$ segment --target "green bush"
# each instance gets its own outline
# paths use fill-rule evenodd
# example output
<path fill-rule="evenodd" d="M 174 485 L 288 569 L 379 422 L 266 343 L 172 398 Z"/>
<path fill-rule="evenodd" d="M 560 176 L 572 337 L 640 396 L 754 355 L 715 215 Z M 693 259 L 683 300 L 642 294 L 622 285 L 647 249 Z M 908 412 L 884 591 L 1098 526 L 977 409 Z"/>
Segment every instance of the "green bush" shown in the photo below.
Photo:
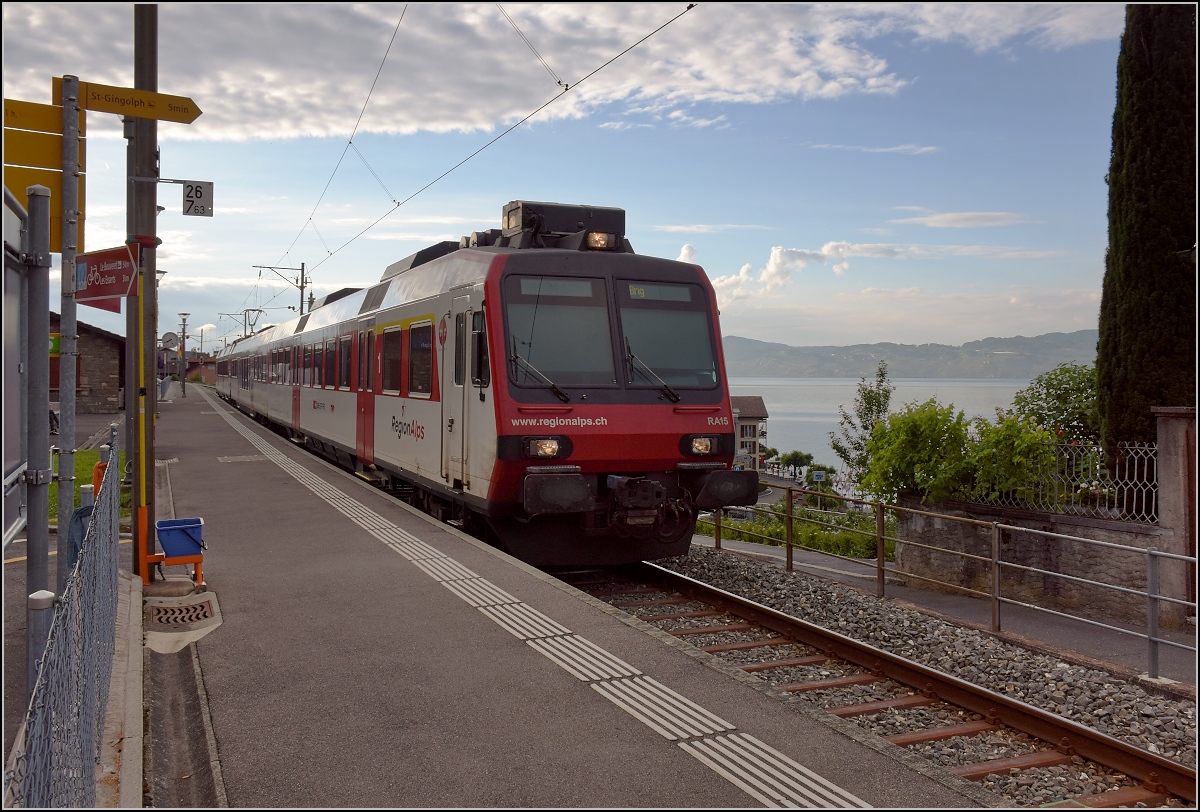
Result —
<path fill-rule="evenodd" d="M 1001 417 L 995 425 L 982 418 L 977 418 L 973 425 L 977 440 L 969 445 L 967 457 L 974 480 L 969 496 L 978 499 L 993 500 L 1004 497 L 1026 500 L 1037 499 L 1036 484 L 1041 473 L 1053 470 L 1055 465 L 1054 436 L 1049 431 L 1013 414 Z"/>
<path fill-rule="evenodd" d="M 919 494 L 923 501 L 949 499 L 970 491 L 972 476 L 967 453 L 969 424 L 961 411 L 955 412 L 952 405 L 943 407 L 933 398 L 921 404 L 909 404 L 902 410 L 877 423 L 866 447 L 869 463 L 861 484 L 865 491 L 884 501 L 892 501 L 901 493 Z"/>
<path fill-rule="evenodd" d="M 849 512 L 843 513 L 812 510 L 796 507 L 793 513 L 793 545 L 827 553 L 856 558 L 874 558 L 876 549 L 874 513 Z M 769 506 L 760 506 L 752 520 L 736 520 L 727 516 L 722 518 L 722 539 L 761 543 L 779 547 L 786 543 L 784 496 Z M 896 530 L 895 515 L 885 513 L 885 536 L 894 537 Z M 697 524 L 696 533 L 710 537 L 714 535 L 714 525 L 703 520 Z M 885 540 L 885 559 L 894 561 L 894 542 Z"/>
<path fill-rule="evenodd" d="M 1020 417 L 1051 433 L 1058 442 L 1095 442 L 1099 439 L 1100 423 L 1097 401 L 1097 374 L 1095 366 L 1066 363 L 1035 377 L 1029 386 L 1015 393 L 1013 411 Z"/>

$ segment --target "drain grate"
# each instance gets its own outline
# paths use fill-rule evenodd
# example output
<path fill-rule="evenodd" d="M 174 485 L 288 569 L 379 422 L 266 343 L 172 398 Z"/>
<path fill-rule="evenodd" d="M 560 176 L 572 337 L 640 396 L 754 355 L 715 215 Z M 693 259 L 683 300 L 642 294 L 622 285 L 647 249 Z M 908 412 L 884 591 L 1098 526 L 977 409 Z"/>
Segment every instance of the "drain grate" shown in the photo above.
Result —
<path fill-rule="evenodd" d="M 208 600 L 194 605 L 176 606 L 150 606 L 150 621 L 157 625 L 177 625 L 197 622 L 210 619 L 214 617 L 212 606 Z"/>
<path fill-rule="evenodd" d="M 215 593 L 205 592 L 173 597 L 147 597 L 145 601 L 143 617 L 145 646 L 155 652 L 166 654 L 178 651 L 190 643 L 203 637 L 222 624 L 223 619 Z"/>

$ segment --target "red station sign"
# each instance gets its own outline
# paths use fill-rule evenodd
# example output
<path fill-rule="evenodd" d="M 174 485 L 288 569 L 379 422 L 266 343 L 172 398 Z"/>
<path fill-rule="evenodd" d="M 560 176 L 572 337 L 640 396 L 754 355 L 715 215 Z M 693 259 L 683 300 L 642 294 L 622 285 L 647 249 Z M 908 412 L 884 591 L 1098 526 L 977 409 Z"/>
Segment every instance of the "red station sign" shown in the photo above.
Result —
<path fill-rule="evenodd" d="M 133 246 L 122 246 L 76 255 L 76 290 L 75 297 L 77 302 L 113 312 L 120 313 L 120 298 L 131 295 L 137 279 L 136 254 Z"/>

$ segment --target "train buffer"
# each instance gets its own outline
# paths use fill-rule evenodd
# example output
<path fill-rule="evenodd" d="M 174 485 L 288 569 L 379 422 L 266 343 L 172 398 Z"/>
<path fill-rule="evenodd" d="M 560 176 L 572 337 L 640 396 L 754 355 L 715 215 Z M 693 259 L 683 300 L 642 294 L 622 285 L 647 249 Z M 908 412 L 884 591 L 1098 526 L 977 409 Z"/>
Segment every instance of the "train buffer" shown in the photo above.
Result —
<path fill-rule="evenodd" d="M 197 592 L 203 592 L 206 588 L 202 573 L 203 553 L 208 548 L 203 539 L 203 518 L 182 518 L 156 521 L 156 531 L 159 544 L 164 552 L 151 554 L 147 559 L 150 564 L 159 564 L 168 566 L 192 564 L 192 578 Z"/>

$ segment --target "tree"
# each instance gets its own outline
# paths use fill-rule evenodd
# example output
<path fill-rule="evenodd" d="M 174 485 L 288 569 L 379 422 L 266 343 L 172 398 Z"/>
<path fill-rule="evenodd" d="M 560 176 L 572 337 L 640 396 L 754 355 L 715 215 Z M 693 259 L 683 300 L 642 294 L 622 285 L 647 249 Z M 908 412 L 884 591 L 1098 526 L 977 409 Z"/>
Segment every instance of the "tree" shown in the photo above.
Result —
<path fill-rule="evenodd" d="M 814 459 L 812 454 L 794 450 L 786 453 L 779 458 L 779 464 L 786 467 L 794 467 L 798 469 L 811 465 Z"/>
<path fill-rule="evenodd" d="M 767 446 L 762 446 L 759 450 L 760 455 L 764 461 L 769 461 L 775 459 L 779 454 L 778 450 Z"/>
<path fill-rule="evenodd" d="M 1196 271 L 1195 267 L 1196 191 L 1196 49 L 1194 4 L 1129 4 L 1117 68 L 1117 98 L 1113 121 L 1108 208 L 1109 241 L 1100 310 L 1097 366 L 1100 433 L 1109 459 L 1115 461 L 1117 442 L 1154 442 L 1157 433 L 1151 406 L 1195 406 Z"/>
<path fill-rule="evenodd" d="M 1050 432 L 1056 442 L 1086 442 L 1093 444 L 1099 440 L 1100 427 L 1097 400 L 1096 370 L 1094 366 L 1066 363 L 1035 377 L 1029 386 L 1015 393 L 1013 413 L 1018 417 Z"/>
<path fill-rule="evenodd" d="M 844 406 L 839 406 L 840 439 L 835 432 L 830 432 L 831 447 L 845 465 L 847 475 L 856 485 L 861 483 L 868 466 L 867 446 L 876 424 L 887 417 L 891 394 L 895 389 L 888 379 L 886 360 L 879 360 L 875 382 L 869 385 L 863 376 L 857 388 L 853 416 L 847 413 Z"/>

